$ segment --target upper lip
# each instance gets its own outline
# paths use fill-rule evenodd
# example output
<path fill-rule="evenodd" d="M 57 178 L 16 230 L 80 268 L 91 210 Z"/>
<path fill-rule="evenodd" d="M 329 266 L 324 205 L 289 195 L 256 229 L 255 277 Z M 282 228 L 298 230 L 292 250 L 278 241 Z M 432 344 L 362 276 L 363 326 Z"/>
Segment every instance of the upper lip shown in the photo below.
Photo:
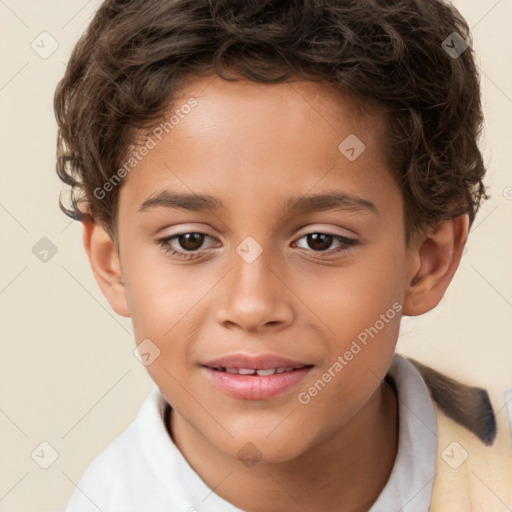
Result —
<path fill-rule="evenodd" d="M 306 366 L 313 366 L 305 361 L 294 360 L 271 354 L 264 354 L 252 355 L 237 353 L 228 355 L 203 363 L 203 366 L 214 368 L 249 369 L 263 370 L 277 368 L 298 368 Z"/>

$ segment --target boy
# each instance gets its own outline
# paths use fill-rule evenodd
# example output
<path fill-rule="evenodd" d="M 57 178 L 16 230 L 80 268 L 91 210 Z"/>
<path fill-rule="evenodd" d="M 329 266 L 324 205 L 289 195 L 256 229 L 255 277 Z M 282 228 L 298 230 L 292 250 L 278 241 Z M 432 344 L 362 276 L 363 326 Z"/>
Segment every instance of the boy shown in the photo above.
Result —
<path fill-rule="evenodd" d="M 471 223 L 486 192 L 482 180 L 485 170 L 476 140 L 482 123 L 479 85 L 466 22 L 454 8 L 442 1 L 380 0 L 235 1 L 231 0 L 106 0 L 74 50 L 54 103 L 59 126 L 58 174 L 72 189 L 71 207 L 62 210 L 83 223 L 85 247 L 97 282 L 116 313 L 131 318 L 140 356 L 156 386 L 134 421 L 87 469 L 69 503 L 67 511 L 354 511 L 503 511 L 512 507 L 509 430 L 484 390 L 467 386 L 395 353 L 401 316 L 423 314 L 438 305 L 458 266 Z"/>

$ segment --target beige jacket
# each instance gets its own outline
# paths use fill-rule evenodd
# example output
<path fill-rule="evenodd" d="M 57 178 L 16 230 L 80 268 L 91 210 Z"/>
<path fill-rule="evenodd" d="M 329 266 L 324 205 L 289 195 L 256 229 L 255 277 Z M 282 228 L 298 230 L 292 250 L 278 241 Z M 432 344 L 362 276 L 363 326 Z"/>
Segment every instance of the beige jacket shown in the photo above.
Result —
<path fill-rule="evenodd" d="M 467 386 L 448 377 L 412 359 L 407 358 L 418 370 L 425 381 L 433 402 L 437 420 L 438 438 L 436 461 L 436 473 L 434 479 L 430 512 L 512 512 L 512 458 L 511 435 L 505 404 L 496 402 L 494 408 L 487 392 L 479 388 Z"/>

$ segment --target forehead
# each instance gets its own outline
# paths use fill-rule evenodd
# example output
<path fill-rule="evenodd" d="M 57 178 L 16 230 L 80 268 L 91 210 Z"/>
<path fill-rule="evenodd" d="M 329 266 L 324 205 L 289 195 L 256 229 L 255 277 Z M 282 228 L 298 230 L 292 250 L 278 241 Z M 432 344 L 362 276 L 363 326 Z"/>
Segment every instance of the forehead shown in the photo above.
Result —
<path fill-rule="evenodd" d="M 166 189 L 179 193 L 200 194 L 226 198 L 222 201 L 225 207 L 238 198 L 247 207 L 260 205 L 262 197 L 268 202 L 266 208 L 278 205 L 292 197 L 335 188 L 357 195 L 362 191 L 367 195 L 374 196 L 383 191 L 384 186 L 397 192 L 388 168 L 385 153 L 385 117 L 368 112 L 351 96 L 324 82 L 295 81 L 277 84 L 264 84 L 245 80 L 227 81 L 215 76 L 189 79 L 176 96 L 161 125 L 148 133 L 148 139 L 140 138 L 138 147 L 151 147 L 128 174 L 121 190 L 120 204 L 138 208 L 151 197 Z"/>
<path fill-rule="evenodd" d="M 289 142 L 300 140 L 317 144 L 320 137 L 325 138 L 325 133 L 330 131 L 336 140 L 341 136 L 339 130 L 351 129 L 367 139 L 370 145 L 381 140 L 380 136 L 371 138 L 374 132 L 385 131 L 386 120 L 377 103 L 351 94 L 324 81 L 314 82 L 298 79 L 283 83 L 269 84 L 240 79 L 236 81 L 223 80 L 217 75 L 201 78 L 192 76 L 186 79 L 180 91 L 174 96 L 172 105 L 163 117 L 168 120 L 176 113 L 183 109 L 192 96 L 198 101 L 198 107 L 194 108 L 191 115 L 180 116 L 180 123 L 183 132 L 189 127 L 197 137 L 208 138 L 214 129 L 217 133 L 224 131 L 236 136 L 236 140 L 246 139 L 250 136 L 260 140 L 266 137 L 270 140 L 280 128 L 286 127 L 286 131 L 281 133 L 277 143 L 282 146 Z"/>

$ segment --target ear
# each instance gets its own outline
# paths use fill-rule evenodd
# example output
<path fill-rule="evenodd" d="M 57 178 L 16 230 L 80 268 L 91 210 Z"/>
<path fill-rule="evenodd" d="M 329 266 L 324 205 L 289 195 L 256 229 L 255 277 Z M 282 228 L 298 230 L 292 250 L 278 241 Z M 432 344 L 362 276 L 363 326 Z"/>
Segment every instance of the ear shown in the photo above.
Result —
<path fill-rule="evenodd" d="M 120 262 L 114 243 L 102 225 L 97 222 L 88 220 L 82 221 L 83 227 L 83 241 L 93 273 L 102 292 L 115 312 L 122 316 L 130 317 L 130 315 L 122 273 Z"/>
<path fill-rule="evenodd" d="M 469 226 L 469 219 L 467 214 L 439 222 L 436 226 L 416 235 L 408 251 L 408 264 L 407 285 L 404 300 L 403 314 L 410 316 L 420 315 L 429 311 L 439 304 L 459 265 L 463 249 L 467 239 Z"/>

